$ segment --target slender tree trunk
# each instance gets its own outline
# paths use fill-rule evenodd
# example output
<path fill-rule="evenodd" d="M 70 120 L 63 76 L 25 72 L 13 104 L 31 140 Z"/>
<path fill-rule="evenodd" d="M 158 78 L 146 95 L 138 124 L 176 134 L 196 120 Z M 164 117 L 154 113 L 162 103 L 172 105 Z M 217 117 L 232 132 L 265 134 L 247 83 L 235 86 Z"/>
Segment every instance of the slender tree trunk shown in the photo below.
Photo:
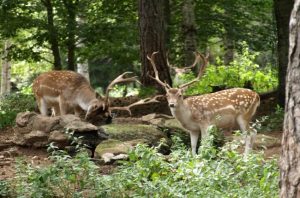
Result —
<path fill-rule="evenodd" d="M 295 0 L 294 8 L 291 15 L 290 24 L 290 35 L 289 39 L 290 43 L 289 48 L 289 61 L 287 69 L 286 88 L 286 95 L 285 112 L 284 127 L 282 143 L 282 150 L 280 162 L 280 185 L 281 189 L 280 193 L 280 197 L 285 198 L 296 198 L 300 197 L 300 127 L 300 80 L 300 41 L 299 37 L 300 31 L 300 0 Z"/>
<path fill-rule="evenodd" d="M 224 49 L 224 65 L 229 65 L 234 59 L 234 36 L 232 24 L 229 22 L 228 21 L 230 18 L 231 20 L 231 10 L 225 6 L 224 9 L 225 9 L 224 14 L 225 19 L 224 24 L 224 28 L 225 32 L 223 39 Z"/>
<path fill-rule="evenodd" d="M 195 18 L 195 11 L 194 1 L 192 0 L 185 0 L 183 4 L 183 10 L 182 8 L 183 16 L 182 29 L 184 40 L 184 62 L 186 66 L 191 65 L 194 61 L 194 54 L 193 54 L 197 49 L 197 40 L 196 38 L 197 30 Z M 193 71 L 196 72 L 197 68 Z"/>
<path fill-rule="evenodd" d="M 140 42 L 142 69 L 141 81 L 143 85 L 148 86 L 155 86 L 158 90 L 163 91 L 162 87 L 156 83 L 157 82 L 148 76 L 150 75 L 154 76 L 154 72 L 152 67 L 149 61 L 146 56 L 151 54 L 156 51 L 160 52 L 155 56 L 155 60 L 159 73 L 160 79 L 171 85 L 171 79 L 168 68 L 166 63 L 165 42 L 165 33 L 163 7 L 163 0 L 139 0 L 139 24 L 140 38 Z"/>
<path fill-rule="evenodd" d="M 285 103 L 285 87 L 286 73 L 288 62 L 289 39 L 289 23 L 290 15 L 294 1 L 292 0 L 274 0 L 274 6 L 275 14 L 277 29 L 278 45 L 277 43 L 278 65 L 278 77 L 279 81 L 278 92 L 278 101 L 279 105 L 283 107 Z"/>
<path fill-rule="evenodd" d="M 225 53 L 224 54 L 224 65 L 229 65 L 234 59 L 234 44 L 233 40 L 230 35 L 230 30 L 227 30 L 223 39 L 224 45 L 224 49 Z"/>
<path fill-rule="evenodd" d="M 3 57 L 4 57 L 2 61 L 2 66 L 1 83 L 1 95 L 8 93 L 10 93 L 11 88 L 10 83 L 10 73 L 11 65 L 10 60 L 8 55 L 11 44 L 9 40 L 6 40 L 4 46 L 4 52 Z"/>
<path fill-rule="evenodd" d="M 64 5 L 67 12 L 67 29 L 68 33 L 67 44 L 67 50 L 68 48 L 67 54 L 67 58 L 68 64 L 67 66 L 68 70 L 72 70 L 75 71 L 76 69 L 76 61 L 75 57 L 76 43 L 76 38 L 75 40 L 77 22 L 76 21 L 76 17 L 78 1 L 76 0 L 75 2 L 68 0 L 63 0 Z"/>
<path fill-rule="evenodd" d="M 171 18 L 170 13 L 171 15 L 170 6 L 170 1 L 168 0 L 163 0 L 164 2 L 164 22 L 165 26 L 164 24 L 165 30 L 165 45 L 167 50 L 169 49 L 170 43 L 170 27 L 169 29 L 170 21 L 170 16 Z"/>
<path fill-rule="evenodd" d="M 47 21 L 48 35 L 48 39 L 51 46 L 52 54 L 54 58 L 54 69 L 57 70 L 61 70 L 62 68 L 60 52 L 59 48 L 59 44 L 58 40 L 57 31 L 54 25 L 54 18 L 52 2 L 51 0 L 43 0 L 41 1 L 46 8 L 47 12 Z"/>
<path fill-rule="evenodd" d="M 83 57 L 79 54 L 77 56 L 77 72 L 81 74 L 89 81 L 90 81 L 89 71 L 89 67 L 88 60 Z M 78 16 L 77 21 L 78 26 L 83 26 L 84 24 L 84 19 Z M 82 39 L 80 38 L 79 37 L 78 46 L 78 50 L 79 50 L 85 46 Z"/>

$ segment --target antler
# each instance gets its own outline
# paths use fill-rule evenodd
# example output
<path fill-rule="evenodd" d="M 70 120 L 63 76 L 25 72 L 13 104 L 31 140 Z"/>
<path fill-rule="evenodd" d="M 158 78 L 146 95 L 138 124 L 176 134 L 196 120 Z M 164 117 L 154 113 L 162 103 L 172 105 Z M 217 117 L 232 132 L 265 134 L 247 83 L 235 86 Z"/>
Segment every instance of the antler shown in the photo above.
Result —
<path fill-rule="evenodd" d="M 109 84 L 106 90 L 105 99 L 105 105 L 108 105 L 109 101 L 109 93 L 113 88 L 114 85 L 118 83 L 131 82 L 135 82 L 133 81 L 140 83 L 137 78 L 137 76 L 126 78 L 123 77 L 126 75 L 131 73 L 133 72 L 124 72 L 124 73 L 120 75 Z"/>
<path fill-rule="evenodd" d="M 166 83 L 162 82 L 159 78 L 158 69 L 157 71 L 156 65 L 154 59 L 154 55 L 158 53 L 158 50 L 157 52 L 153 52 L 151 55 L 151 56 L 150 58 L 147 54 L 147 59 L 150 61 L 154 71 L 155 75 L 155 77 L 154 77 L 150 75 L 149 76 L 153 79 L 155 80 L 166 89 L 170 89 L 171 88 L 170 85 L 169 85 Z"/>
<path fill-rule="evenodd" d="M 183 88 L 188 86 L 198 81 L 199 81 L 203 74 L 207 65 L 208 61 L 208 56 L 209 56 L 208 54 L 205 58 L 202 54 L 198 53 L 198 54 L 201 58 L 203 61 L 203 65 L 200 67 L 199 72 L 196 78 L 193 80 L 184 84 L 179 86 L 179 88 Z"/>
<path fill-rule="evenodd" d="M 193 64 L 189 66 L 180 68 L 178 67 L 176 67 L 170 64 L 168 58 L 168 53 L 167 56 L 167 63 L 168 67 L 174 69 L 175 71 L 177 70 L 181 70 L 185 71 L 189 69 L 191 69 L 197 65 L 197 63 L 199 63 L 201 56 L 199 52 L 193 52 L 195 56 L 195 60 Z"/>
<path fill-rule="evenodd" d="M 132 115 L 130 108 L 132 108 L 134 106 L 145 104 L 156 102 L 160 102 L 156 99 L 159 97 L 161 97 L 164 95 L 157 95 L 157 96 L 150 98 L 146 98 L 138 101 L 134 103 L 124 107 L 110 107 L 110 113 L 113 110 L 124 110 L 129 112 L 130 116 Z"/>

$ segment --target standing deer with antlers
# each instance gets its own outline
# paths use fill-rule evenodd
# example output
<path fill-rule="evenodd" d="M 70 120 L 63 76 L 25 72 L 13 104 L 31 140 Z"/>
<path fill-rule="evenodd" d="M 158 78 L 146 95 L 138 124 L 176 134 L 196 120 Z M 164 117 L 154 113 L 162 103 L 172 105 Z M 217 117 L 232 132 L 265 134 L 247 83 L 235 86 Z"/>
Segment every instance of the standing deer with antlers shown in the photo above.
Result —
<path fill-rule="evenodd" d="M 245 154 L 247 155 L 252 148 L 255 136 L 255 131 L 250 129 L 249 123 L 256 112 L 256 110 L 260 103 L 260 99 L 258 94 L 248 89 L 240 88 L 234 88 L 213 93 L 198 96 L 194 96 L 184 99 L 183 94 L 185 88 L 198 81 L 199 81 L 204 72 L 208 62 L 206 57 L 198 53 L 196 57 L 197 61 L 199 60 L 198 55 L 203 60 L 203 64 L 200 68 L 197 77 L 191 81 L 181 85 L 177 88 L 173 88 L 159 79 L 158 71 L 155 63 L 154 56 L 159 52 L 153 52 L 151 57 L 147 56 L 153 67 L 155 77 L 150 77 L 156 80 L 159 84 L 165 88 L 167 101 L 168 101 L 169 107 L 172 114 L 190 134 L 192 153 L 194 156 L 196 153 L 196 149 L 199 136 L 201 133 L 201 138 L 205 138 L 207 135 L 208 129 L 211 124 L 221 128 L 232 128 L 237 124 L 242 131 L 246 134 L 245 139 Z"/>
<path fill-rule="evenodd" d="M 106 118 L 111 119 L 111 110 L 119 109 L 122 110 L 126 110 L 130 113 L 130 108 L 135 105 L 139 105 L 144 103 L 157 102 L 156 98 L 150 99 L 146 99 L 137 102 L 127 107 L 110 107 L 109 98 L 109 93 L 113 88 L 114 85 L 118 83 L 131 82 L 137 81 L 137 77 L 124 78 L 124 76 L 131 72 L 126 72 L 122 74 L 112 81 L 107 88 L 104 98 L 97 98 L 96 93 L 92 88 L 89 83 L 84 76 L 75 72 L 71 71 L 50 71 L 40 75 L 34 80 L 33 85 L 33 91 L 41 114 L 47 116 L 49 108 L 53 108 L 55 115 L 64 115 L 68 113 L 75 113 L 78 117 L 82 111 L 86 111 L 85 120 L 99 114 L 103 114 Z"/>
<path fill-rule="evenodd" d="M 199 62 L 201 58 L 200 54 L 198 52 L 194 52 L 195 58 L 193 64 L 185 67 L 177 67 L 171 64 L 170 63 L 168 57 L 168 53 L 167 56 L 167 61 L 166 59 L 167 65 L 171 71 L 171 73 L 175 73 L 172 75 L 174 76 L 173 80 L 173 84 L 178 85 L 176 84 L 180 84 L 182 80 L 182 76 L 185 74 L 189 73 Z"/>

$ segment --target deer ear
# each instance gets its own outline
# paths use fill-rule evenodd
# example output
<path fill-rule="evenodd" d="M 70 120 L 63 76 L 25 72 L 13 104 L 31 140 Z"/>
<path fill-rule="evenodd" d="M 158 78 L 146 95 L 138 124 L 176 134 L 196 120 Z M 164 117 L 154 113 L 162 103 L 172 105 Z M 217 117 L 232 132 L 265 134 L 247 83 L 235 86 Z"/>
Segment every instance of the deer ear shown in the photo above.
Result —
<path fill-rule="evenodd" d="M 186 91 L 188 88 L 189 87 L 184 87 L 180 89 L 181 94 L 183 95 Z"/>

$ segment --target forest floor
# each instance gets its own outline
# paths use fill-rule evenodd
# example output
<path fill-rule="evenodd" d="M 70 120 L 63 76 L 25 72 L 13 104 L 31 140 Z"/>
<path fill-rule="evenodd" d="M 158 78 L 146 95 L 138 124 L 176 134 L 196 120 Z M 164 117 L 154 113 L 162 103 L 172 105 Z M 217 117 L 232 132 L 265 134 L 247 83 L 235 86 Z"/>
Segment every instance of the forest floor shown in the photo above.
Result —
<path fill-rule="evenodd" d="M 8 127 L 0 130 L 0 179 L 7 179 L 12 177 L 15 173 L 15 166 L 19 157 L 27 161 L 27 162 L 31 162 L 34 166 L 45 166 L 50 164 L 52 162 L 48 158 L 48 154 L 46 149 L 41 149 L 26 147 L 20 147 L 13 144 L 12 140 L 14 136 L 14 127 Z M 264 154 L 266 158 L 273 157 L 271 156 L 279 157 L 281 148 L 280 144 L 273 144 L 275 145 L 264 149 Z M 282 131 L 273 131 L 271 132 L 263 132 L 262 134 L 275 138 L 281 142 L 282 135 Z M 108 174 L 112 172 L 115 166 L 113 165 L 101 165 L 101 174 Z M 269 105 L 262 105 L 263 109 L 258 113 L 261 115 L 266 115 L 266 113 L 270 113 L 269 111 L 270 109 L 266 106 L 273 107 L 272 102 L 269 101 L 265 103 Z M 229 133 L 224 136 L 230 137 L 232 133 Z"/>
<path fill-rule="evenodd" d="M 15 167 L 17 159 L 21 158 L 28 162 L 30 162 L 35 166 L 43 166 L 47 165 L 51 163 L 48 158 L 48 154 L 46 149 L 25 147 L 21 147 L 13 145 L 9 147 L 7 143 L 11 141 L 13 136 L 13 127 L 9 127 L 0 131 L 0 151 L 4 150 L 7 152 L 1 152 L 4 153 L 0 155 L 0 180 L 9 178 L 13 176 L 15 172 Z M 271 156 L 279 157 L 281 148 L 282 147 L 278 144 L 275 145 L 264 150 L 264 154 L 266 158 L 273 157 Z M 101 165 L 101 174 L 109 174 L 113 169 L 115 165 Z M 261 133 L 275 138 L 281 140 L 282 135 L 282 131 L 275 131 L 273 132 Z"/>

